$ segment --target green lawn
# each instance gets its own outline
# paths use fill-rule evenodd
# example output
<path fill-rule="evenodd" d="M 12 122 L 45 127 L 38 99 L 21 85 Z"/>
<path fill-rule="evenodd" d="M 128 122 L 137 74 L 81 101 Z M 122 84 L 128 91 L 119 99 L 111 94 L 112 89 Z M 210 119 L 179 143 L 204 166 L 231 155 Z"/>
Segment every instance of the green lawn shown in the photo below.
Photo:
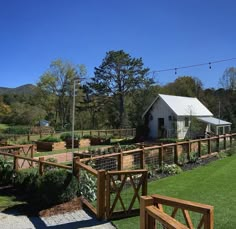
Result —
<path fill-rule="evenodd" d="M 148 193 L 153 194 L 157 193 L 160 194 L 184 199 L 207 204 L 214 206 L 214 210 L 215 228 L 221 229 L 223 228 L 232 229 L 236 228 L 236 155 L 220 160 L 216 161 L 206 166 L 203 166 L 190 171 L 185 172 L 181 174 L 156 181 L 150 182 L 148 185 Z M 125 229 L 128 228 L 139 228 L 139 217 L 134 217 L 128 219 L 113 221 L 117 228 Z"/>

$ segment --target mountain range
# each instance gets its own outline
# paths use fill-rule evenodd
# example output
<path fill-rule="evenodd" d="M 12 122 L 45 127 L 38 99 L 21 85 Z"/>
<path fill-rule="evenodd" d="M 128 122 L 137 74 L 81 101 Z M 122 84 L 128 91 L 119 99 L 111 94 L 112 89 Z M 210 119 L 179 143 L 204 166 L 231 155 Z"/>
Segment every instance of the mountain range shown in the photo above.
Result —
<path fill-rule="evenodd" d="M 36 86 L 32 84 L 27 84 L 14 88 L 0 87 L 0 95 L 5 94 L 33 94 L 35 90 Z"/>

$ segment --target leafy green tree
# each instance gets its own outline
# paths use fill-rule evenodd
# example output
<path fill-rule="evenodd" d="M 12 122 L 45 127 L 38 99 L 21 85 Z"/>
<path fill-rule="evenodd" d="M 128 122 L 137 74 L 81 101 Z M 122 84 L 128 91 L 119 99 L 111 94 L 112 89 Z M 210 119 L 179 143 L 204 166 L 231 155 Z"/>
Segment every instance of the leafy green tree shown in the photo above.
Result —
<path fill-rule="evenodd" d="M 114 110 L 113 114 L 109 116 L 113 116 L 112 119 L 116 121 L 112 122 L 114 126 L 122 127 L 126 125 L 127 120 L 125 108 L 125 100 L 128 93 L 136 89 L 144 88 L 148 81 L 150 84 L 153 83 L 152 79 L 148 78 L 147 74 L 149 70 L 148 68 L 144 68 L 142 58 L 133 58 L 122 50 L 117 51 L 111 51 L 107 52 L 105 57 L 102 62 L 100 66 L 95 68 L 95 75 L 92 79 L 89 85 L 96 95 L 105 96 L 108 100 L 106 105 L 113 106 Z M 114 119 L 114 114 L 119 117 Z"/>
<path fill-rule="evenodd" d="M 54 117 L 55 123 L 60 125 L 62 129 L 68 124 L 70 124 L 71 116 L 72 103 L 73 89 L 73 79 L 80 77 L 84 77 L 86 74 L 86 70 L 84 65 L 74 65 L 68 62 L 64 62 L 59 59 L 52 62 L 49 69 L 41 76 L 39 81 L 37 85 L 42 94 L 47 98 L 48 98 L 46 102 L 44 99 L 44 106 L 48 106 L 47 101 L 50 103 L 54 103 Z"/>
<path fill-rule="evenodd" d="M 180 96 L 195 97 L 200 97 L 203 89 L 202 87 L 202 83 L 198 78 L 189 76 L 181 76 L 183 77 L 178 77 L 174 82 L 170 83 L 167 84 L 163 89 L 164 93 L 169 94 Z"/>

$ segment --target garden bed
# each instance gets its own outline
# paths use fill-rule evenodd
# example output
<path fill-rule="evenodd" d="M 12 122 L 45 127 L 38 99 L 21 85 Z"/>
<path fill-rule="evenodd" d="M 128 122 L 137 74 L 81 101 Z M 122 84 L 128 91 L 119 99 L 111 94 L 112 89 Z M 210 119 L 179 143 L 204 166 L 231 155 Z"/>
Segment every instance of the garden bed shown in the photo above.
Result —
<path fill-rule="evenodd" d="M 36 143 L 37 147 L 37 151 L 49 151 L 58 150 L 62 150 L 66 149 L 66 143 L 64 141 L 60 142 L 51 142 L 37 141 Z"/>

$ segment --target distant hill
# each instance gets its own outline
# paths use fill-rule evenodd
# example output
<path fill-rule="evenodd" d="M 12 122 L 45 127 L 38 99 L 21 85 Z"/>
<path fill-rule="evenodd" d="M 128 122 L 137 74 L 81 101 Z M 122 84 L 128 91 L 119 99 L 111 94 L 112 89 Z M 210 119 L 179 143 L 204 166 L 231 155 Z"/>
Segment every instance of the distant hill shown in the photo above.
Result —
<path fill-rule="evenodd" d="M 5 94 L 33 94 L 35 90 L 36 86 L 35 86 L 31 84 L 27 84 L 25 85 L 24 85 L 14 88 L 0 87 L 0 95 Z"/>

